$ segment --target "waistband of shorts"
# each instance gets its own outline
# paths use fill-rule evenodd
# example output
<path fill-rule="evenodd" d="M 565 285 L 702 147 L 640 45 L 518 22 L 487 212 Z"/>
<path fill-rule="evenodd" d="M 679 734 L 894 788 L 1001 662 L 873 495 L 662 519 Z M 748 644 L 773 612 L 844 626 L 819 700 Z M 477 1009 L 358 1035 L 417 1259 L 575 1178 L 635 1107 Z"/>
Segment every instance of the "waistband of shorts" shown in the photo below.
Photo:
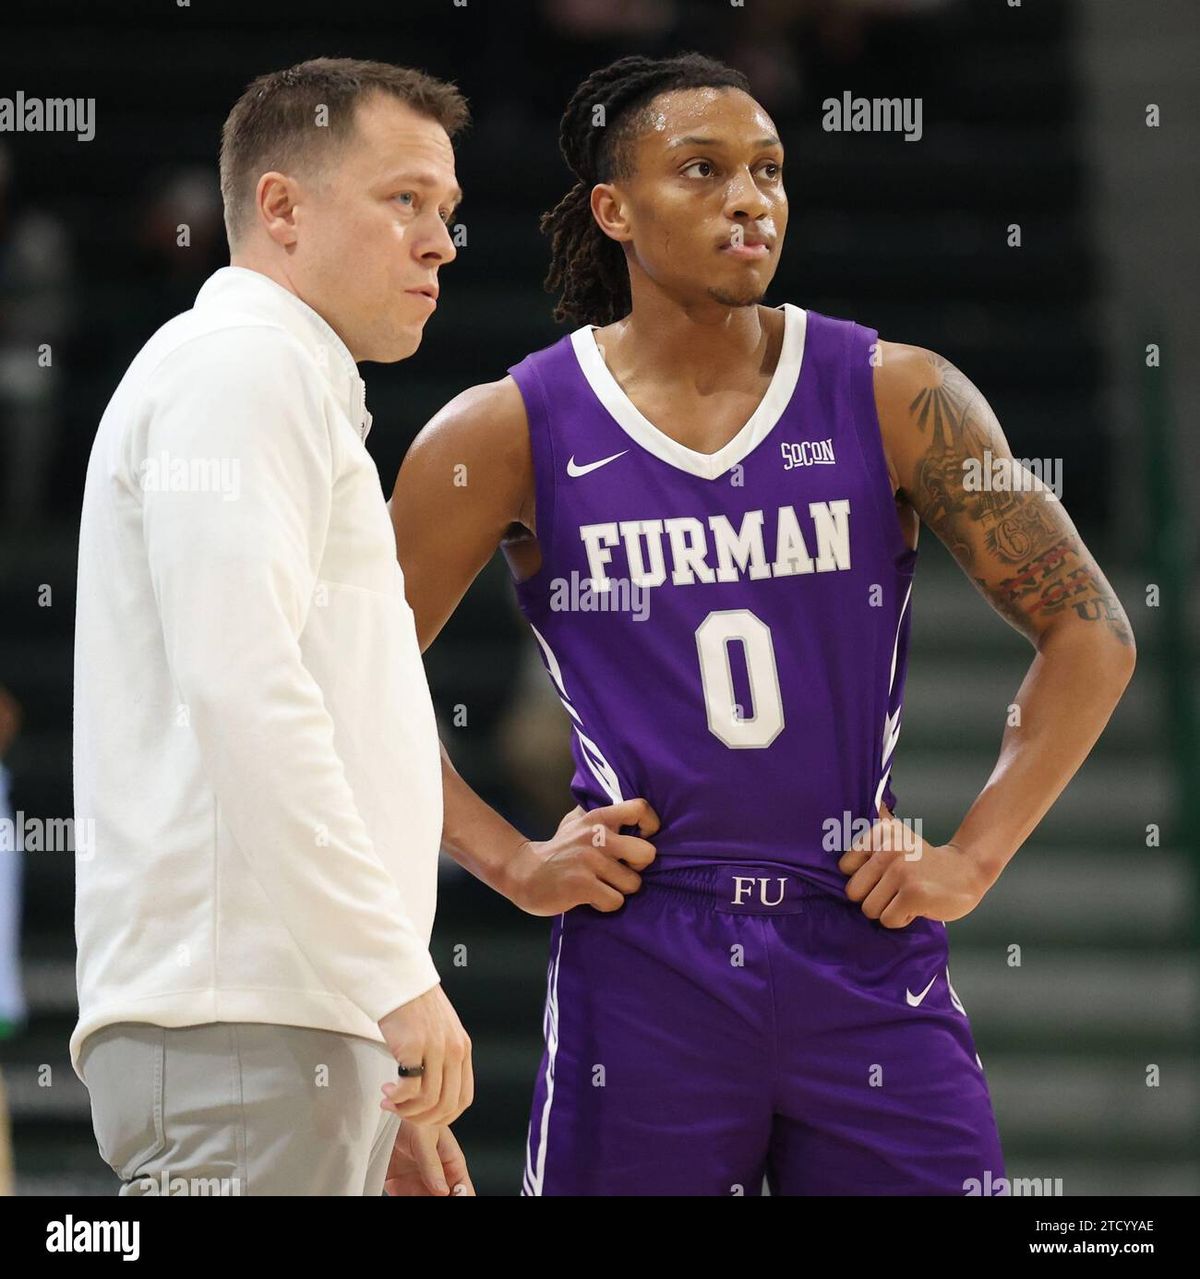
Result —
<path fill-rule="evenodd" d="M 830 905 L 846 908 L 847 899 L 831 892 L 828 887 L 796 872 L 769 867 L 740 864 L 716 864 L 708 866 L 657 870 L 651 874 L 643 875 L 641 892 L 658 897 L 666 896 L 698 906 L 706 904 L 719 913 L 769 915 L 797 913 Z"/>

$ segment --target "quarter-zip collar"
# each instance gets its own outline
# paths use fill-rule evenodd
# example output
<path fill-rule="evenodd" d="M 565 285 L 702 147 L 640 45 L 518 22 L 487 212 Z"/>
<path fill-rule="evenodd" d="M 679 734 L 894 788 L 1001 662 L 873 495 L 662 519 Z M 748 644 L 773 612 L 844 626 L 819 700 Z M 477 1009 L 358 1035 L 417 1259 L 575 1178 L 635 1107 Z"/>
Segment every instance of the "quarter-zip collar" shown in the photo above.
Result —
<path fill-rule="evenodd" d="M 238 266 L 226 266 L 215 271 L 198 291 L 195 304 L 197 310 L 215 306 L 271 319 L 280 324 L 295 336 L 313 356 L 320 370 L 364 442 L 373 420 L 365 402 L 365 385 L 349 349 L 329 324 L 310 306 L 292 292 L 261 272 Z"/>

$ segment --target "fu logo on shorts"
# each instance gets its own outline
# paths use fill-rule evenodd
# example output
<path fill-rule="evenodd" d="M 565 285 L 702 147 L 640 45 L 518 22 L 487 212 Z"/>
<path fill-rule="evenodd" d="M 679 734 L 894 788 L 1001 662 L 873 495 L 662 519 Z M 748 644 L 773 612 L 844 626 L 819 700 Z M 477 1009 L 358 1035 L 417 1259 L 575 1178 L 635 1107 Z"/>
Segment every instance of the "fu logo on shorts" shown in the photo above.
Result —
<path fill-rule="evenodd" d="M 730 903 L 731 905 L 740 906 L 753 897 L 754 893 L 753 885 L 758 884 L 758 902 L 764 906 L 777 906 L 783 903 L 787 878 L 762 878 L 734 876 L 734 895 Z M 777 884 L 779 888 L 770 890 L 770 897 L 767 890 L 769 884 Z"/>

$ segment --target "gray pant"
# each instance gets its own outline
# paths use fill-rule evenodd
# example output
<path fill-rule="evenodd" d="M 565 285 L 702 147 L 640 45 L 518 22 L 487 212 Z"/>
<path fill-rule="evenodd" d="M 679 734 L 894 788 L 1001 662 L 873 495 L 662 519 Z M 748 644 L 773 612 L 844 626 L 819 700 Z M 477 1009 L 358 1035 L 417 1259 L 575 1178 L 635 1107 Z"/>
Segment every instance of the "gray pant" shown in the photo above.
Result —
<path fill-rule="evenodd" d="M 327 1030 L 255 1023 L 216 1023 L 175 1028 L 129 1022 L 110 1025 L 88 1036 L 81 1050 L 80 1067 L 91 1098 L 94 1130 L 102 1157 L 122 1180 L 121 1195 L 380 1195 L 400 1119 L 379 1107 L 382 1083 L 396 1078 L 396 1064 L 384 1044 Z"/>

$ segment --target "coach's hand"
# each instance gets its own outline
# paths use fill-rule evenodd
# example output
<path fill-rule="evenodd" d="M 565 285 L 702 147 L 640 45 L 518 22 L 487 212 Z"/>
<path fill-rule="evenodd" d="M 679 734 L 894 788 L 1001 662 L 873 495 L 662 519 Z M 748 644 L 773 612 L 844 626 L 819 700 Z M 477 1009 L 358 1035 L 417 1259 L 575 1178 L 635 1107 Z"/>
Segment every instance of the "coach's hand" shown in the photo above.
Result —
<path fill-rule="evenodd" d="M 397 1063 L 409 1067 L 424 1065 L 424 1075 L 399 1078 L 384 1085 L 381 1108 L 401 1116 L 404 1120 L 426 1125 L 446 1125 L 456 1120 L 473 1101 L 474 1087 L 470 1040 L 440 984 L 389 1013 L 378 1023 L 386 1043 Z"/>
<path fill-rule="evenodd" d="M 947 922 L 961 918 L 974 909 L 991 885 L 969 854 L 952 844 L 941 846 L 928 844 L 881 804 L 881 815 L 872 825 L 871 830 L 857 837 L 839 860 L 838 868 L 849 877 L 844 891 L 849 900 L 861 903 L 862 913 L 889 928 L 904 928 L 919 916 Z"/>
<path fill-rule="evenodd" d="M 552 839 L 544 842 L 529 841 L 520 846 L 508 869 L 508 898 L 526 912 L 538 916 L 553 916 L 583 904 L 607 912 L 616 911 L 628 895 L 641 887 L 641 872 L 655 859 L 655 849 L 647 838 L 659 831 L 659 817 L 645 800 L 639 798 L 588 811 L 578 807 L 564 817 Z M 636 826 L 641 836 L 620 834 L 621 827 Z"/>
<path fill-rule="evenodd" d="M 465 1158 L 456 1139 L 448 1126 L 432 1127 L 402 1120 L 398 1130 L 385 1179 L 384 1190 L 388 1196 L 404 1197 L 421 1196 L 472 1196 L 476 1193 L 470 1179 Z"/>

